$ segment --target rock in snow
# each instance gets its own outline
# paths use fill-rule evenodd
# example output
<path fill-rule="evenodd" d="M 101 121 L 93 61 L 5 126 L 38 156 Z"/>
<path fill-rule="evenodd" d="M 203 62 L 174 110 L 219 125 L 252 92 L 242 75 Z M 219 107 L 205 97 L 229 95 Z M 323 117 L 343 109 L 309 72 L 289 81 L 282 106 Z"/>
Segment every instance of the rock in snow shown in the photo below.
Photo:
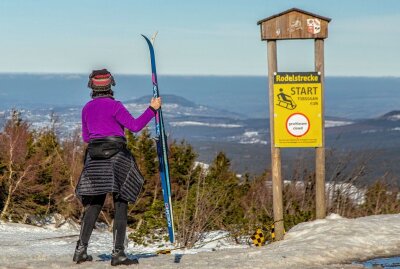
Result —
<path fill-rule="evenodd" d="M 273 243 L 260 248 L 252 247 L 245 245 L 236 245 L 228 239 L 222 239 L 218 242 L 194 249 L 173 251 L 171 255 L 155 255 L 156 246 L 147 248 L 129 245 L 127 253 L 138 256 L 140 264 L 131 268 L 230 268 L 332 268 L 363 268 L 363 266 L 349 263 L 359 260 L 366 260 L 370 258 L 400 255 L 400 214 L 393 215 L 377 215 L 353 219 L 343 218 L 337 215 L 330 215 L 325 219 L 302 223 L 292 228 L 285 236 L 283 241 Z M 112 247 L 112 234 L 106 231 L 94 231 L 89 248 L 89 252 L 94 255 L 95 261 L 77 265 L 72 262 L 72 256 L 79 231 L 76 227 L 71 226 L 56 228 L 49 226 L 43 228 L 13 223 L 0 223 L 0 268 L 110 268 L 110 251 Z M 218 233 L 210 233 L 211 238 L 218 235 Z"/>

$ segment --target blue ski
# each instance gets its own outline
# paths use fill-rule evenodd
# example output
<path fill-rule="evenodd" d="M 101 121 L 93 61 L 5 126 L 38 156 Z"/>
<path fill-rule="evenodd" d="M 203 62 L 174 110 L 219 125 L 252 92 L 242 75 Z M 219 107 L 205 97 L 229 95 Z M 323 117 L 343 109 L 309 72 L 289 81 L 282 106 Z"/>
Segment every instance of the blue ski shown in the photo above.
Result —
<path fill-rule="evenodd" d="M 156 128 L 156 133 L 157 151 L 159 163 L 159 167 L 163 198 L 167 223 L 170 242 L 174 243 L 175 239 L 174 232 L 173 219 L 173 215 L 171 197 L 171 192 L 169 170 L 168 155 L 167 138 L 165 133 L 164 124 L 161 107 L 157 112 L 155 120 Z M 156 70 L 155 57 L 153 45 L 152 43 L 146 36 L 142 35 L 145 39 L 149 47 L 150 53 L 152 74 L 153 92 L 153 97 L 160 97 L 159 93 Z M 155 36 L 152 40 L 154 41 Z"/>

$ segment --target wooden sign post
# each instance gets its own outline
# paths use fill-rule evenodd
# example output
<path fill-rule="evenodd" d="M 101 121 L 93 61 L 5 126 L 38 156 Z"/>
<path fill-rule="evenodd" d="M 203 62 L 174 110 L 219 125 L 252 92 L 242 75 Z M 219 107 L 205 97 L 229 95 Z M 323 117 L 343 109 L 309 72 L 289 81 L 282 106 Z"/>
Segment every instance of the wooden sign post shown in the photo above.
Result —
<path fill-rule="evenodd" d="M 325 197 L 325 152 L 324 129 L 324 40 L 328 35 L 328 24 L 331 19 L 298 9 L 293 8 L 259 21 L 261 32 L 261 39 L 267 41 L 268 66 L 269 92 L 272 176 L 273 194 L 273 207 L 275 227 L 275 240 L 282 240 L 284 234 L 282 188 L 280 147 L 316 147 L 316 219 L 325 218 L 326 214 Z M 277 52 L 276 40 L 289 40 L 292 39 L 315 39 L 315 73 L 278 73 Z M 274 128 L 281 127 L 283 123 L 287 127 L 283 130 Z M 290 87 L 290 83 L 296 83 L 296 86 Z M 276 111 L 276 105 L 283 113 Z M 305 112 L 309 110 L 309 115 Z M 297 83 L 304 83 L 299 85 Z"/>

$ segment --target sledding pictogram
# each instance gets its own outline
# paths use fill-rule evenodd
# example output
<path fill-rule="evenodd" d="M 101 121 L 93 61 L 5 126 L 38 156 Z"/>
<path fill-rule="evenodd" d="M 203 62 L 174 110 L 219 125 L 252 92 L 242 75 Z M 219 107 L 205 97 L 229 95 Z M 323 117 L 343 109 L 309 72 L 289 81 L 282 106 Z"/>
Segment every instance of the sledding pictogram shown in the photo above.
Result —
<path fill-rule="evenodd" d="M 290 95 L 288 95 L 284 93 L 282 87 L 279 91 L 281 92 L 278 94 L 277 95 L 277 105 L 287 109 L 291 110 L 295 109 L 297 105 L 296 104 Z"/>

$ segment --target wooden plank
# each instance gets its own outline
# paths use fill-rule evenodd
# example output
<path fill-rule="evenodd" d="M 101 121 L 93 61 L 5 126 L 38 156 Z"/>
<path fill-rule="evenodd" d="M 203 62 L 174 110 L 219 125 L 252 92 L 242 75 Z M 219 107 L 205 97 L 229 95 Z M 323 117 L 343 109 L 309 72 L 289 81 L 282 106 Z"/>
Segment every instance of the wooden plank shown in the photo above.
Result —
<path fill-rule="evenodd" d="M 312 17 L 315 17 L 326 21 L 329 22 L 331 21 L 331 18 L 326 17 L 316 14 L 300 9 L 296 8 L 292 8 L 290 9 L 289 9 L 280 13 L 270 16 L 257 22 L 258 26 L 259 25 L 264 22 L 268 21 L 274 18 L 279 17 L 293 11 L 297 11 L 301 13 L 306 14 Z"/>
<path fill-rule="evenodd" d="M 328 37 L 328 21 L 319 18 L 313 17 L 308 14 L 301 13 L 297 11 L 292 11 L 286 14 L 261 23 L 260 25 L 261 29 L 261 40 L 273 40 L 296 39 L 323 39 Z M 311 26 L 311 22 L 313 22 L 315 26 Z M 319 28 L 317 26 L 319 22 Z"/>
<path fill-rule="evenodd" d="M 316 148 L 316 219 L 322 219 L 326 217 L 326 209 L 325 186 L 325 148 L 324 115 L 324 39 L 315 39 L 315 70 L 321 73 L 322 104 L 322 127 L 322 147 Z"/>
<path fill-rule="evenodd" d="M 273 102 L 274 98 L 273 93 L 273 77 L 275 72 L 277 72 L 277 50 L 276 41 L 267 41 L 268 67 L 269 93 L 270 119 L 270 129 L 271 151 L 271 162 L 273 194 L 273 210 L 275 226 L 275 240 L 282 240 L 284 235 L 283 208 L 282 188 L 281 165 L 281 161 L 280 148 L 276 148 L 274 144 L 274 107 Z"/>

